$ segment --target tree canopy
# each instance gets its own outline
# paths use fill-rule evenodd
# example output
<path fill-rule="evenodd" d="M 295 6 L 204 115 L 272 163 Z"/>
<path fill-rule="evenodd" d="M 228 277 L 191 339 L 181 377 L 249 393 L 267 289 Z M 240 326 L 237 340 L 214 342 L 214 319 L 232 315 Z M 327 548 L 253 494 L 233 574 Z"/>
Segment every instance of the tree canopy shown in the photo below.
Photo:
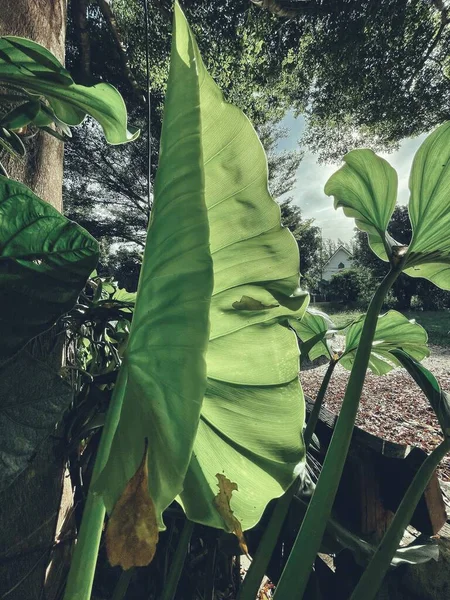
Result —
<path fill-rule="evenodd" d="M 269 155 L 272 193 L 283 201 L 293 187 L 301 152 L 279 153 L 276 148 L 282 136 L 278 122 L 289 109 L 306 116 L 306 129 L 301 141 L 303 148 L 314 152 L 321 161 L 336 161 L 354 147 L 365 145 L 376 151 L 394 149 L 404 137 L 417 135 L 448 118 L 450 112 L 449 11 L 441 0 L 310 0 L 306 1 L 258 0 L 185 0 L 183 4 L 208 68 L 227 98 L 244 110 L 258 130 Z M 148 36 L 143 3 L 139 0 L 72 0 L 69 24 L 68 67 L 79 81 L 93 81 L 102 77 L 115 84 L 126 98 L 131 121 L 143 129 L 141 139 L 120 153 L 106 145 L 89 122 L 73 136 L 82 143 L 66 144 L 65 201 L 68 213 L 99 238 L 107 236 L 110 244 L 130 242 L 132 252 L 139 253 L 143 243 L 151 204 L 147 186 L 148 164 L 148 142 L 145 131 L 149 112 L 147 102 L 147 39 L 151 125 L 151 180 L 156 171 L 170 44 L 172 0 L 159 0 L 148 4 Z M 311 222 L 304 222 L 292 203 L 285 203 L 283 210 L 287 222 L 296 212 L 298 223 L 290 228 L 305 239 L 301 269 L 306 273 L 314 262 L 308 248 L 318 246 L 318 233 Z"/>

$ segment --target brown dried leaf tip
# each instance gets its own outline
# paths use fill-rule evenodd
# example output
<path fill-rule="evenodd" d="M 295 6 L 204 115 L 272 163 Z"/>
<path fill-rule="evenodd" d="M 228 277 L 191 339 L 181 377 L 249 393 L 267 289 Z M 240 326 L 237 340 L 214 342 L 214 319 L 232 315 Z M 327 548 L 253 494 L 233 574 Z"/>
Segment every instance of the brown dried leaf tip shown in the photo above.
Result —
<path fill-rule="evenodd" d="M 237 536 L 241 550 L 248 556 L 248 550 L 240 522 L 234 515 L 230 504 L 233 491 L 238 491 L 238 486 L 221 473 L 216 474 L 218 481 L 219 492 L 214 498 L 213 502 L 216 509 L 222 518 L 229 532 L 233 533 Z"/>
<path fill-rule="evenodd" d="M 138 566 L 146 566 L 153 560 L 159 535 L 155 507 L 148 489 L 148 441 L 146 437 L 143 458 L 134 476 L 130 479 L 111 513 L 106 532 L 106 545 L 108 560 L 112 566 L 120 566 L 125 570 Z"/>

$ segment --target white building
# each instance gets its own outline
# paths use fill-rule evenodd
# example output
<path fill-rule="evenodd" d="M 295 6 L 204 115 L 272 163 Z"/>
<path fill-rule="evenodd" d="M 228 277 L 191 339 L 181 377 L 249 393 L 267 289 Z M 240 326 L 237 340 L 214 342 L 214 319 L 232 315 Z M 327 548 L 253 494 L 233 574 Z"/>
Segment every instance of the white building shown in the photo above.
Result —
<path fill-rule="evenodd" d="M 344 247 L 340 246 L 329 259 L 325 262 L 322 272 L 322 279 L 326 281 L 330 281 L 333 275 L 343 269 L 347 269 L 352 267 L 352 261 L 353 261 L 351 253 Z"/>

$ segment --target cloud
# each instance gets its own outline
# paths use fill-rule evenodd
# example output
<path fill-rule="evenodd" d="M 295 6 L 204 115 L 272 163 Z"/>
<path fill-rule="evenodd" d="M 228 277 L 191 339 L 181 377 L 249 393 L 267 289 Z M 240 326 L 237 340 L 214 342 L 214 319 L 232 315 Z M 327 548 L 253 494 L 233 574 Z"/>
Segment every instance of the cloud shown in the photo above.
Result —
<path fill-rule="evenodd" d="M 294 202 L 299 205 L 305 218 L 313 218 L 316 225 L 320 227 L 324 238 L 339 239 L 349 241 L 354 235 L 354 220 L 346 217 L 341 209 L 334 211 L 332 198 L 327 197 L 323 191 L 326 182 L 339 166 L 318 164 L 316 156 L 311 153 L 306 153 L 297 171 L 297 184 L 290 194 L 294 197 Z M 424 134 L 416 138 L 403 140 L 400 145 L 399 150 L 390 154 L 380 154 L 398 171 L 399 185 L 398 202 L 405 205 L 408 201 L 409 193 L 408 184 L 409 174 L 414 154 L 428 134 Z M 296 118 L 291 111 L 282 121 L 282 126 L 289 130 L 289 136 L 279 143 L 279 150 L 292 150 L 297 148 L 298 141 L 305 127 L 305 119 L 301 116 Z"/>

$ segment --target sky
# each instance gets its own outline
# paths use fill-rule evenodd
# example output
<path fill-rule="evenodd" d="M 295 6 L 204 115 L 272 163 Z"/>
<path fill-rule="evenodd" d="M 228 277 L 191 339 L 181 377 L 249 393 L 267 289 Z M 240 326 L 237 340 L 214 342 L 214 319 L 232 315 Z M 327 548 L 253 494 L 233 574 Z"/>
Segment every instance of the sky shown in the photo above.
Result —
<path fill-rule="evenodd" d="M 300 206 L 303 218 L 313 218 L 316 225 L 322 229 L 322 237 L 334 240 L 350 241 L 353 236 L 354 220 L 344 216 L 342 209 L 334 210 L 333 205 L 333 199 L 325 195 L 323 191 L 326 181 L 341 166 L 334 164 L 318 164 L 316 155 L 307 151 L 297 171 L 297 182 L 295 188 L 288 194 L 294 197 L 294 202 Z M 399 183 L 398 202 L 402 204 L 407 204 L 409 195 L 408 184 L 409 173 L 414 154 L 427 135 L 427 133 L 413 139 L 406 139 L 401 142 L 399 150 L 388 154 L 379 154 L 384 158 L 397 170 Z M 298 141 L 304 129 L 304 119 L 301 115 L 297 118 L 290 112 L 283 120 L 281 125 L 289 131 L 289 136 L 279 142 L 278 150 L 292 150 L 298 148 Z"/>

